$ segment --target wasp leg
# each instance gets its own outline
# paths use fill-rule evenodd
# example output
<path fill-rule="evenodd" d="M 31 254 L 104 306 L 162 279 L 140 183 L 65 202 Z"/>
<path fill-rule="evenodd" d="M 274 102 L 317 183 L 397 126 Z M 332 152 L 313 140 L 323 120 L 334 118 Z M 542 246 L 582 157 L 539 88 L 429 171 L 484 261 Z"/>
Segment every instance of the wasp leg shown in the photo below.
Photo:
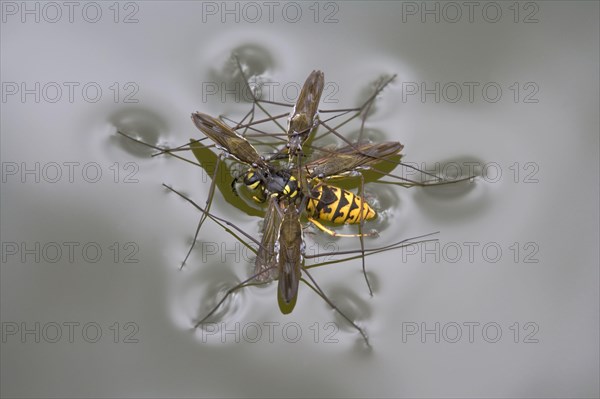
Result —
<path fill-rule="evenodd" d="M 308 217 L 308 221 L 314 225 L 320 230 L 334 237 L 377 237 L 378 235 L 377 231 L 372 231 L 368 233 L 350 234 L 346 234 L 338 233 L 328 228 L 316 220 L 311 217 Z"/>

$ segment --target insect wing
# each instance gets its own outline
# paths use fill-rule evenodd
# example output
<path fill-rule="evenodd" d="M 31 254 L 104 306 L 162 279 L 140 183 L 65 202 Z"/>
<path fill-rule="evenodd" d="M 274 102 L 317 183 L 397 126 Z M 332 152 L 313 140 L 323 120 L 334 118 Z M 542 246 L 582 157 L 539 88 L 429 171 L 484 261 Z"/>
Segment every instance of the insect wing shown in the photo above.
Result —
<path fill-rule="evenodd" d="M 266 164 L 254 147 L 243 137 L 238 134 L 227 125 L 218 119 L 214 118 L 209 115 L 198 112 L 192 114 L 192 119 L 195 125 L 220 148 L 224 150 L 242 162 L 252 165 L 266 166 Z"/>
<path fill-rule="evenodd" d="M 257 281 L 270 281 L 277 278 L 277 252 L 275 247 L 282 221 L 281 214 L 277 208 L 278 204 L 275 197 L 271 197 L 265 216 L 263 224 L 263 233 L 260 246 L 257 252 L 257 257 L 255 263 L 255 273 Z"/>
<path fill-rule="evenodd" d="M 313 71 L 306 80 L 302 88 L 290 119 L 288 129 L 288 134 L 295 132 L 299 133 L 305 131 L 314 125 L 314 119 L 317 113 L 320 100 L 324 87 L 324 74 L 320 71 Z"/>
<path fill-rule="evenodd" d="M 299 218 L 299 214 L 294 204 L 290 204 L 286 209 L 284 215 L 281 225 L 279 236 L 279 244 L 278 265 L 279 269 L 278 278 L 278 302 L 280 310 L 283 314 L 291 313 L 295 306 L 297 298 L 303 260 L 303 244 L 302 227 Z"/>
<path fill-rule="evenodd" d="M 291 114 L 289 119 L 287 132 L 290 143 L 290 147 L 295 148 L 300 148 L 306 140 L 311 130 L 315 125 L 320 99 L 324 88 L 324 74 L 320 71 L 313 71 L 306 80 L 301 90 L 297 101 Z"/>
<path fill-rule="evenodd" d="M 227 180 L 221 177 L 228 176 L 232 176 L 232 172 L 228 164 L 224 162 L 219 162 L 217 156 L 209 147 L 205 146 L 200 142 L 196 140 L 190 140 L 190 149 L 200 165 L 205 171 L 207 176 L 212 177 L 215 175 L 215 170 L 217 163 L 219 168 L 215 183 L 225 201 L 246 214 L 252 216 L 262 216 L 262 210 L 250 206 L 231 191 L 231 186 Z"/>
<path fill-rule="evenodd" d="M 306 167 L 311 178 L 318 177 L 325 177 L 348 172 L 360 167 L 365 167 L 374 164 L 399 153 L 403 149 L 403 145 L 398 142 L 383 142 L 381 143 L 366 143 L 354 145 L 349 145 L 338 149 L 330 153 L 325 157 L 317 159 L 308 163 Z"/>

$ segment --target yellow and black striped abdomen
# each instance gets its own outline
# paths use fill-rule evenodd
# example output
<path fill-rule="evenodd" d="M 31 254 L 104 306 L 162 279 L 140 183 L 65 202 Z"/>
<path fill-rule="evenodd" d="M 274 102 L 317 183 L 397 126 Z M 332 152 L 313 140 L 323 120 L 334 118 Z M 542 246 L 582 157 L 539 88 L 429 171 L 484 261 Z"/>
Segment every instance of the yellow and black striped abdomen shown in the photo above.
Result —
<path fill-rule="evenodd" d="M 311 198 L 308 200 L 306 208 L 308 215 L 314 218 L 339 224 L 347 223 L 352 224 L 359 223 L 361 219 L 366 220 L 374 218 L 376 214 L 369 204 L 360 197 L 349 191 L 330 185 L 321 184 L 311 191 Z"/>

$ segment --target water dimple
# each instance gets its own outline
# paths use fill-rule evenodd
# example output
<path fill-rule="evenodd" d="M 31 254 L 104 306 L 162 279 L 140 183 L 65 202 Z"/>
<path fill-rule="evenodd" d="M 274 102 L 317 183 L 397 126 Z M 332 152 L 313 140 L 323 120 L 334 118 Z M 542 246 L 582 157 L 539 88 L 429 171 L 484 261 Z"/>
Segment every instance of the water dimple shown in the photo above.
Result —
<path fill-rule="evenodd" d="M 479 176 L 474 179 L 468 179 L 450 184 L 420 188 L 416 192 L 414 198 L 417 205 L 429 216 L 439 221 L 465 221 L 474 218 L 490 207 L 492 203 L 489 199 L 489 184 Z M 457 175 L 453 173 L 444 172 L 451 169 L 446 166 L 452 165 L 452 170 L 456 170 L 455 165 L 480 165 L 485 164 L 472 157 L 463 157 L 463 158 L 441 162 L 441 175 L 451 181 L 461 178 L 468 178 L 470 174 L 465 169 Z M 481 175 L 480 171 L 475 170 L 475 175 Z"/>
<path fill-rule="evenodd" d="M 329 298 L 350 320 L 359 325 L 363 321 L 372 317 L 372 310 L 368 303 L 355 292 L 347 287 L 343 286 L 337 286 L 327 292 Z M 334 310 L 334 316 L 336 324 L 341 330 L 358 332 L 356 328 L 345 319 L 339 312 Z M 329 307 L 329 305 L 325 303 L 325 305 Z"/>
<path fill-rule="evenodd" d="M 245 308 L 244 304 L 245 288 L 240 288 L 227 295 L 230 290 L 241 282 L 233 271 L 224 265 L 203 263 L 200 269 L 187 266 L 182 272 L 174 272 L 172 284 L 173 314 L 174 320 L 184 328 L 192 327 L 214 310 L 204 323 L 222 322 L 242 318 L 241 312 Z M 217 306 L 222 299 L 224 302 Z M 198 328 L 203 327 L 199 324 Z"/>
<path fill-rule="evenodd" d="M 253 43 L 249 43 L 238 46 L 232 50 L 232 54 L 238 57 L 246 75 L 249 76 L 261 75 L 275 67 L 275 59 L 267 49 L 261 45 Z"/>
<path fill-rule="evenodd" d="M 433 185 L 420 190 L 424 195 L 445 200 L 452 200 L 459 199 L 466 196 L 477 187 L 478 179 L 467 179 L 468 177 L 481 175 L 481 168 L 478 166 L 484 163 L 471 157 L 464 156 L 437 162 L 435 170 L 428 171 L 451 183 L 447 184 Z M 431 177 L 417 171 L 422 181 L 431 180 Z"/>
<path fill-rule="evenodd" d="M 384 83 L 390 80 L 393 76 L 386 74 L 381 74 L 373 79 L 372 79 L 365 85 L 363 85 L 358 94 L 355 103 L 358 105 L 362 105 L 367 101 L 375 94 L 376 90 L 380 89 Z M 380 102 L 377 101 L 382 94 L 385 89 L 380 92 L 376 95 L 375 101 L 371 102 L 366 108 L 367 112 L 366 114 L 367 118 L 371 116 L 376 113 L 381 106 Z"/>
<path fill-rule="evenodd" d="M 219 282 L 210 286 L 204 290 L 198 311 L 198 317 L 195 323 L 201 320 L 214 310 L 214 311 L 203 324 L 199 324 L 198 328 L 202 328 L 205 323 L 223 322 L 227 319 L 234 319 L 234 315 L 240 310 L 242 301 L 242 288 L 231 292 L 228 291 L 240 282 L 236 281 L 234 285 L 229 282 Z M 224 301 L 215 309 L 221 300 Z"/>
<path fill-rule="evenodd" d="M 374 222 L 374 227 L 380 231 L 384 231 L 394 220 L 395 213 L 395 209 L 401 208 L 401 199 L 396 188 L 385 185 L 377 185 L 376 190 L 371 194 L 370 190 L 366 191 L 365 198 L 377 212 L 377 215 L 375 219 L 372 223 Z"/>
<path fill-rule="evenodd" d="M 243 102 L 250 103 L 253 101 L 252 96 L 246 88 L 247 83 L 244 76 L 248 79 L 248 83 L 252 89 L 262 86 L 267 76 L 271 74 L 276 64 L 275 59 L 269 50 L 260 44 L 252 43 L 248 43 L 237 46 L 229 52 L 230 56 L 220 63 L 218 68 L 210 68 L 208 74 L 209 80 L 224 92 L 231 92 L 233 89 L 240 96 L 236 96 L 236 100 Z M 263 90 L 256 90 L 255 93 L 264 97 Z M 244 74 L 239 70 L 240 65 Z"/>
<path fill-rule="evenodd" d="M 152 110 L 143 108 L 126 108 L 118 111 L 109 116 L 110 123 L 119 131 L 131 137 L 154 146 L 158 145 L 161 137 L 168 129 L 166 121 L 157 113 Z M 150 147 L 142 145 L 131 140 L 119 134 L 115 134 L 109 138 L 113 145 L 122 149 L 132 155 L 141 158 L 146 158 L 157 151 Z"/>
<path fill-rule="evenodd" d="M 344 135 L 350 142 L 354 143 L 360 141 L 372 142 L 376 143 L 383 142 L 389 140 L 388 135 L 383 131 L 379 129 L 369 128 L 365 127 L 363 130 L 362 135 L 360 133 L 360 129 L 354 130 L 349 133 Z"/>

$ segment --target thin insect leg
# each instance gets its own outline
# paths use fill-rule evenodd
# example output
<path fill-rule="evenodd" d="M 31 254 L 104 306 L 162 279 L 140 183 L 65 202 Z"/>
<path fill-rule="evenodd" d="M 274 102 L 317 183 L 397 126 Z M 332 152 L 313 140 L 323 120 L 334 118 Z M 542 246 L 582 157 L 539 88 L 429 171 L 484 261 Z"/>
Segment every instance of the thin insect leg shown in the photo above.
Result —
<path fill-rule="evenodd" d="M 280 106 L 293 107 L 293 105 L 286 103 L 279 102 L 270 100 L 264 100 L 260 99 L 259 102 L 269 104 L 276 105 Z"/>
<path fill-rule="evenodd" d="M 240 127 L 240 125 L 247 119 L 245 118 L 249 118 L 249 124 L 252 124 L 253 121 L 255 116 L 255 110 L 254 103 L 251 108 L 241 121 L 237 122 L 235 127 L 233 127 L 233 130 L 237 131 Z M 247 131 L 248 129 L 246 128 L 241 135 L 246 138 Z M 222 120 L 226 119 L 222 116 L 220 116 L 220 119 Z"/>
<path fill-rule="evenodd" d="M 364 220 L 362 209 L 363 209 L 364 199 L 364 176 L 360 173 L 360 185 L 359 194 L 360 202 L 359 207 L 360 211 L 359 216 L 359 238 L 361 250 L 362 260 L 362 269 L 365 280 L 368 287 L 370 296 L 373 296 L 372 288 L 366 272 L 365 251 L 363 234 Z"/>
<path fill-rule="evenodd" d="M 201 217 L 197 226 L 194 237 L 187 254 L 184 259 L 180 267 L 180 271 L 182 269 L 190 255 L 196 243 L 197 238 L 200 230 L 206 218 L 212 204 L 212 200 L 214 196 L 216 185 L 216 181 L 220 163 L 223 162 L 223 158 L 222 154 L 218 156 L 217 161 L 215 165 L 215 169 L 213 173 L 211 184 L 205 208 L 206 210 Z"/>
<path fill-rule="evenodd" d="M 285 132 L 279 133 L 268 133 L 264 131 L 258 129 L 253 126 L 270 121 L 274 119 L 280 118 L 289 114 L 283 114 L 274 117 L 258 120 L 253 120 L 247 123 L 243 123 L 244 120 L 237 122 L 232 120 L 228 118 L 223 117 L 221 118 L 233 122 L 237 126 L 232 130 L 244 129 L 244 137 L 248 138 L 251 137 L 267 137 L 275 139 L 280 143 L 284 143 L 287 141 Z M 269 144 L 261 141 L 260 145 L 269 145 L 275 147 L 277 144 Z M 248 131 L 256 132 L 256 134 L 248 134 Z"/>
<path fill-rule="evenodd" d="M 181 145 L 174 148 L 164 149 L 160 149 L 159 153 L 152 154 L 152 157 L 158 156 L 167 153 L 169 154 L 173 152 L 182 151 L 189 151 L 192 144 L 198 143 L 203 141 L 207 139 L 206 137 L 203 138 L 190 140 L 190 142 Z M 212 145 L 206 146 L 209 147 L 214 146 L 214 144 Z"/>
<path fill-rule="evenodd" d="M 231 231 L 227 228 L 222 225 L 224 224 L 236 230 L 250 240 L 259 245 L 260 245 L 260 242 L 250 235 L 238 227 L 234 224 L 222 218 L 213 215 L 203 208 L 201 207 L 192 200 L 178 191 L 167 185 L 163 183 L 162 185 L 169 190 L 180 196 L 182 198 L 193 205 L 196 208 L 202 212 L 207 215 L 207 217 L 214 221 L 221 226 L 225 228 L 226 231 Z"/>
<path fill-rule="evenodd" d="M 361 120 L 361 124 L 359 132 L 358 140 L 356 141 L 361 142 L 362 142 L 364 132 L 364 128 L 366 121 L 368 115 L 371 109 L 374 102 L 369 102 L 368 105 L 362 113 Z"/>
<path fill-rule="evenodd" d="M 246 88 L 252 97 L 252 101 L 253 100 L 251 109 L 241 122 L 236 124 L 235 130 L 240 129 L 240 125 L 250 114 L 250 124 L 254 120 L 256 107 L 257 103 L 257 99 L 254 93 L 250 87 L 247 79 L 243 71 L 239 60 L 235 54 L 234 55 L 235 60 L 241 75 L 244 81 Z M 243 135 L 247 134 L 247 129 L 245 127 Z"/>
<path fill-rule="evenodd" d="M 353 112 L 356 113 L 360 112 L 360 107 L 357 107 L 357 108 L 341 110 L 321 111 L 319 112 L 337 112 L 339 113 L 335 115 L 323 120 L 323 122 L 329 122 L 342 117 Z M 317 137 L 320 138 L 329 133 L 325 133 L 325 134 Z M 349 119 L 351 120 L 353 119 L 357 116 L 354 116 Z"/>
<path fill-rule="evenodd" d="M 306 284 L 323 299 L 336 311 L 354 327 L 358 330 L 365 341 L 366 345 L 370 347 L 367 335 L 366 334 L 361 327 L 360 327 L 354 322 L 343 312 L 331 301 L 319 286 L 315 280 L 309 272 L 305 268 L 304 271 L 314 285 L 314 287 L 303 278 L 301 279 Z"/>
<path fill-rule="evenodd" d="M 364 112 L 366 108 L 370 108 L 377 95 L 393 80 L 395 79 L 396 75 L 394 75 L 386 81 L 379 85 L 371 96 L 360 106 L 355 114 L 338 125 L 332 128 L 327 125 L 325 121 L 320 121 L 320 124 L 324 126 L 327 130 L 335 135 L 350 145 L 353 145 L 336 132 L 337 130 L 359 116 Z M 323 135 L 318 138 L 324 137 Z"/>
<path fill-rule="evenodd" d="M 252 282 L 252 280 L 256 278 L 260 275 L 268 271 L 274 267 L 271 267 L 251 276 L 242 282 L 231 288 L 227 291 L 225 295 L 211 311 L 203 318 L 195 324 L 194 329 L 198 328 L 202 324 L 211 316 L 216 312 L 216 311 L 232 293 L 246 286 L 255 285 L 261 285 L 269 282 Z"/>
<path fill-rule="evenodd" d="M 412 165 L 400 162 L 399 165 L 415 170 L 421 173 L 435 178 L 439 178 L 438 176 L 434 174 L 420 169 Z"/>
<path fill-rule="evenodd" d="M 397 77 L 397 73 L 391 76 L 391 77 L 384 81 L 382 78 L 380 81 L 381 83 L 378 84 L 373 94 L 365 101 L 361 107 L 361 110 L 364 110 L 368 105 L 369 104 L 373 102 L 377 96 L 378 95 L 383 91 L 383 89 Z"/>
<path fill-rule="evenodd" d="M 319 110 L 319 113 L 335 113 L 346 114 L 352 112 L 356 112 L 360 111 L 360 107 L 356 107 L 354 108 L 339 109 L 323 110 Z M 338 117 L 336 116 L 333 117 L 329 119 L 332 119 Z"/>
<path fill-rule="evenodd" d="M 403 248 L 412 245 L 429 242 L 435 242 L 439 239 L 426 239 L 415 241 L 414 240 L 432 236 L 440 233 L 439 232 L 435 232 L 413 237 L 380 247 L 370 248 L 365 248 L 365 257 L 377 253 L 390 250 Z M 345 250 L 343 251 L 338 251 L 326 253 L 322 253 L 317 255 L 305 255 L 306 260 L 307 259 L 318 257 L 342 255 L 353 254 L 357 254 L 361 252 L 360 250 Z M 338 259 L 333 262 L 338 262 L 347 259 Z M 305 268 L 312 268 L 316 265 L 309 265 Z M 354 260 L 363 255 L 357 255 Z"/>
<path fill-rule="evenodd" d="M 240 124 L 233 130 L 235 130 L 243 128 L 248 128 L 254 125 L 265 123 L 271 121 L 273 121 L 277 119 L 280 119 L 289 115 L 289 113 L 283 113 L 285 114 L 281 114 L 274 116 L 270 116 L 266 118 L 254 121 L 250 123 Z M 260 132 L 262 131 L 255 129 L 254 128 L 255 131 Z"/>
<path fill-rule="evenodd" d="M 373 237 L 379 235 L 375 231 L 367 233 L 351 234 L 345 234 L 339 233 L 333 230 L 328 228 L 318 221 L 308 215 L 307 220 L 320 230 L 329 235 L 333 237 L 338 237 L 351 238 L 363 236 L 366 237 Z"/>
<path fill-rule="evenodd" d="M 356 147 L 356 143 L 354 143 L 344 137 L 339 133 L 337 131 L 339 128 L 343 126 L 343 124 L 339 125 L 335 127 L 331 127 L 324 122 L 320 122 L 321 125 L 325 127 L 328 131 L 332 133 L 337 137 L 354 149 L 357 149 L 357 152 L 362 154 Z"/>
<path fill-rule="evenodd" d="M 141 140 L 139 140 L 128 135 L 120 131 L 117 131 L 117 133 L 133 141 L 153 149 L 160 151 L 176 158 L 182 160 L 195 166 L 203 167 L 198 163 L 190 160 L 175 154 L 170 153 L 169 150 L 166 150 L 160 147 L 149 144 Z"/>
<path fill-rule="evenodd" d="M 431 183 L 427 183 L 414 181 L 403 177 L 381 171 L 374 167 L 370 167 L 371 170 L 375 172 L 402 180 L 406 181 L 412 185 L 431 185 Z M 412 169 L 423 174 L 434 178 L 439 181 L 444 179 L 434 174 L 418 168 L 412 165 L 403 162 L 399 162 L 396 164 L 407 168 Z M 466 180 L 470 178 L 476 176 L 470 176 L 472 177 L 462 178 L 458 180 L 453 180 L 450 182 L 456 182 Z M 388 162 L 393 162 L 392 160 Z M 445 182 L 448 183 L 448 181 Z"/>
<path fill-rule="evenodd" d="M 272 117 L 268 111 L 260 104 L 260 100 L 256 98 L 256 97 L 249 84 L 246 75 L 245 75 L 240 62 L 237 56 L 235 54 L 234 56 L 236 62 L 245 83 L 246 87 L 251 94 L 252 98 L 253 98 L 254 104 L 264 112 L 267 116 Z M 276 125 L 280 127 L 284 132 L 286 130 L 281 126 L 277 120 L 273 120 Z"/>
<path fill-rule="evenodd" d="M 365 249 L 365 257 L 391 250 L 404 248 L 408 246 L 430 242 L 437 242 L 439 239 L 426 239 L 415 241 L 414 240 L 431 236 L 440 233 L 438 232 L 413 237 L 391 244 L 381 247 Z M 354 260 L 362 257 L 362 254 L 349 257 L 309 265 L 304 268 L 309 269 L 322 266 L 344 262 L 350 260 Z M 327 253 L 323 253 L 316 255 L 305 255 L 306 259 L 331 256 L 356 254 L 362 251 L 358 250 L 347 250 L 345 251 L 339 251 Z"/>
<path fill-rule="evenodd" d="M 378 84 L 376 84 L 376 88 L 372 95 L 359 107 L 353 108 L 340 109 L 328 110 L 319 110 L 319 113 L 331 113 L 335 112 L 340 113 L 359 112 L 365 109 L 368 104 L 373 102 L 377 95 L 379 95 L 384 88 L 398 76 L 395 74 L 386 80 L 380 79 Z"/>
<path fill-rule="evenodd" d="M 375 181 L 375 183 L 384 184 L 392 184 L 399 185 L 406 188 L 417 186 L 420 187 L 436 186 L 441 185 L 452 184 L 461 182 L 466 181 L 470 181 L 478 176 L 470 176 L 454 180 L 445 180 L 442 178 L 436 176 L 436 181 L 428 181 L 422 182 L 416 181 L 396 175 L 389 173 L 384 173 L 375 168 L 371 168 L 371 170 L 380 173 L 384 174 L 388 177 L 396 178 L 396 179 L 404 181 L 405 183 L 394 182 L 390 181 L 381 180 Z"/>
<path fill-rule="evenodd" d="M 364 245 L 364 239 L 362 235 L 364 224 L 364 219 L 362 211 L 363 207 L 364 197 L 364 176 L 361 172 L 360 177 L 360 186 L 359 190 L 360 206 L 359 204 L 361 210 L 360 214 L 359 227 L 359 236 L 361 251 L 362 259 L 361 257 L 363 275 L 364 275 L 366 283 L 368 287 L 370 296 L 373 296 L 372 288 L 366 272 L 365 252 Z M 362 114 L 361 119 L 361 124 L 358 138 L 358 142 L 362 142 L 364 130 L 365 123 L 368 115 L 374 101 L 369 101 L 367 106 Z"/>

